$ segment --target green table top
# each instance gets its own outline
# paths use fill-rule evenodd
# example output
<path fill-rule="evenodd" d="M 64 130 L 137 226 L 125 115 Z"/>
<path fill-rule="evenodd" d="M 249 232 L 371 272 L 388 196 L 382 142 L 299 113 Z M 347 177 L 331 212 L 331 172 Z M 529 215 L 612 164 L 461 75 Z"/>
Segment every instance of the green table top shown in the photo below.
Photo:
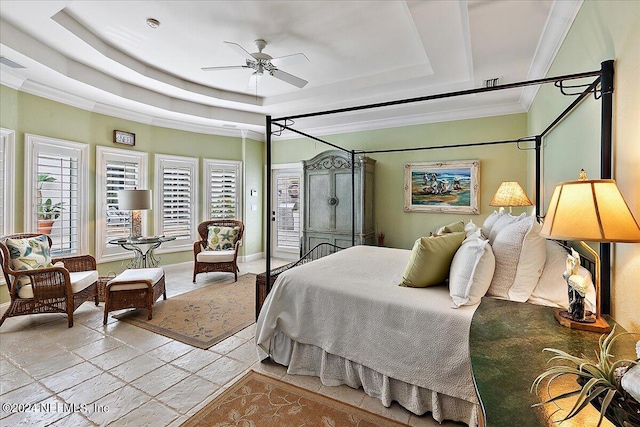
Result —
<path fill-rule="evenodd" d="M 473 375 L 481 402 L 486 426 L 490 427 L 507 426 L 558 426 L 549 420 L 549 414 L 556 408 L 530 407 L 541 400 L 539 396 L 529 391 L 534 379 L 548 367 L 547 362 L 554 354 L 541 351 L 548 347 L 563 350 L 573 355 L 586 355 L 593 358 L 601 334 L 562 327 L 555 321 L 553 308 L 484 297 L 474 315 L 470 330 L 470 352 Z M 634 338 L 617 340 L 616 356 L 620 355 L 629 358 L 635 358 Z M 561 425 L 582 425 L 594 416 L 581 414 L 578 424 L 566 423 Z M 570 380 L 566 386 L 566 392 L 578 386 L 569 376 Z M 623 328 L 618 325 L 615 332 L 624 332 Z M 616 322 L 605 316 L 611 326 Z M 590 408 L 592 414 L 597 414 L 594 408 Z M 557 413 L 553 418 L 558 419 Z"/>

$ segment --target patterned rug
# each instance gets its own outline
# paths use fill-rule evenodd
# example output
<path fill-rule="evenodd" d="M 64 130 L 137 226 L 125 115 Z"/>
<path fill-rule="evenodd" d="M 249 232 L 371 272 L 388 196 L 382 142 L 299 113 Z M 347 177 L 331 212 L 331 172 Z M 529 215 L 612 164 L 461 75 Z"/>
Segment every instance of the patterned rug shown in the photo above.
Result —
<path fill-rule="evenodd" d="M 238 277 L 238 282 L 233 283 L 233 276 L 223 282 L 210 285 L 182 294 L 169 297 L 166 301 L 161 298 L 153 304 L 153 320 L 147 320 L 147 311 L 143 309 L 133 310 L 113 316 L 120 320 L 199 348 L 207 349 L 255 322 L 255 284 L 256 276 L 252 274 L 246 274 Z"/>
<path fill-rule="evenodd" d="M 369 427 L 377 426 L 381 427 L 406 426 L 400 423 L 328 397 L 258 373 L 251 371 L 181 425 L 181 427 L 219 427 L 242 426 L 263 427 L 308 426 L 329 427 L 346 426 Z"/>

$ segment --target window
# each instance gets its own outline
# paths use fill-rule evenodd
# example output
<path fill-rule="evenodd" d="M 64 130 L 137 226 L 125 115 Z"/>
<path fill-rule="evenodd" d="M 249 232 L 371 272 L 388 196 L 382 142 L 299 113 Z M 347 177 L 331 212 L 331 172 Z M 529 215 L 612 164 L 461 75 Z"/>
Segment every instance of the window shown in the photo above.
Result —
<path fill-rule="evenodd" d="M 52 255 L 72 255 L 88 252 L 88 184 L 89 146 L 85 144 L 60 140 L 36 135 L 26 134 L 25 201 L 25 229 L 45 234 L 49 234 L 53 242 Z"/>
<path fill-rule="evenodd" d="M 163 155 L 155 155 L 155 173 L 156 181 L 155 190 L 157 194 L 155 198 L 155 215 L 156 233 L 160 235 L 177 237 L 174 241 L 164 243 L 157 252 L 165 252 L 192 249 L 193 241 L 197 240 L 197 218 L 196 214 L 197 202 L 198 158 Z"/>
<path fill-rule="evenodd" d="M 96 152 L 96 257 L 99 262 L 130 258 L 131 252 L 124 249 L 118 245 L 108 245 L 109 240 L 130 236 L 131 226 L 131 215 L 129 211 L 119 211 L 118 206 L 118 191 L 126 189 L 147 189 L 147 172 L 148 154 L 129 150 L 101 147 L 97 147 Z M 142 226 L 143 234 L 147 236 L 146 215 L 142 212 Z"/>
<path fill-rule="evenodd" d="M 15 161 L 14 152 L 15 132 L 11 130 L 0 128 L 0 235 L 13 234 L 14 224 L 13 218 L 15 210 L 13 179 L 14 173 L 14 165 Z"/>
<path fill-rule="evenodd" d="M 242 175 L 241 172 L 242 163 L 239 161 L 231 161 L 204 159 L 205 176 L 204 185 L 205 185 L 204 198 L 207 202 L 203 204 L 205 210 L 202 218 L 213 219 L 240 219 L 241 213 L 241 198 L 240 196 L 242 187 L 241 180 Z"/>

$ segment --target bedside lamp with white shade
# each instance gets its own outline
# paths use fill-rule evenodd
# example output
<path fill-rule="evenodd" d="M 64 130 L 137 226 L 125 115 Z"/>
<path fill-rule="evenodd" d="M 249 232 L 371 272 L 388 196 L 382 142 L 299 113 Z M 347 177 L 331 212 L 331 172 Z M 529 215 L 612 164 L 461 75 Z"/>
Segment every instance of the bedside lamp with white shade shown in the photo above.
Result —
<path fill-rule="evenodd" d="M 596 312 L 584 319 L 576 319 L 565 311 L 556 311 L 556 318 L 563 326 L 603 333 L 611 329 L 606 320 L 601 317 L 600 262 L 599 254 L 583 241 L 621 243 L 640 243 L 640 227 L 630 210 L 615 181 L 611 179 L 589 180 L 582 169 L 579 180 L 564 182 L 556 186 L 545 217 L 540 234 L 545 237 L 561 240 L 577 240 L 596 260 L 594 284 L 596 292 Z"/>
<path fill-rule="evenodd" d="M 141 237 L 142 233 L 141 220 L 141 210 L 148 210 L 152 208 L 152 195 L 151 190 L 118 190 L 118 208 L 121 210 L 127 210 L 131 211 L 131 215 L 132 221 L 130 239 Z"/>

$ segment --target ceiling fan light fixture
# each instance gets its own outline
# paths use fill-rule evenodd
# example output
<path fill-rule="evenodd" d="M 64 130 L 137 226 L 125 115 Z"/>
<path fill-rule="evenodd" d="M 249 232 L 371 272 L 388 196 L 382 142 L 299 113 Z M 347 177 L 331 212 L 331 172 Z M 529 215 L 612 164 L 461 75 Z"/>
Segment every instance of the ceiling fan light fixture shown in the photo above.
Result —
<path fill-rule="evenodd" d="M 159 27 L 160 26 L 160 22 L 156 19 L 152 18 L 148 18 L 146 21 L 147 25 L 152 28 L 154 29 Z"/>

